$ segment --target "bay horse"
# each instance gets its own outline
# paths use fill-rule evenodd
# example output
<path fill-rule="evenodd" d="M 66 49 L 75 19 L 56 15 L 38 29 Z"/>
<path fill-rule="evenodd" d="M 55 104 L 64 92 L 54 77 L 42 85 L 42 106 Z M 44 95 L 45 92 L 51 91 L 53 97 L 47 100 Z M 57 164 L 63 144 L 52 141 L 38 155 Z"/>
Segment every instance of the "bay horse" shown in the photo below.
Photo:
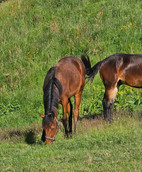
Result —
<path fill-rule="evenodd" d="M 116 96 L 120 85 L 125 84 L 129 86 L 138 88 L 142 88 L 142 54 L 122 54 L 118 53 L 120 54 L 115 54 L 110 56 L 103 60 L 96 63 L 91 69 L 91 66 L 90 61 L 88 57 L 82 56 L 82 60 L 88 69 L 88 73 L 89 77 L 93 79 L 98 72 L 99 70 L 100 76 L 105 87 L 105 91 L 103 101 L 102 101 L 104 112 L 104 118 L 106 122 L 108 122 L 112 121 L 113 117 L 113 107 Z"/>
<path fill-rule="evenodd" d="M 45 114 L 41 114 L 39 115 L 43 118 L 42 122 L 42 126 L 43 130 L 41 140 L 47 144 L 51 144 L 55 139 L 55 134 L 56 136 L 59 127 L 58 126 L 58 122 L 57 118 L 58 112 L 58 106 L 59 102 L 62 106 L 63 110 L 63 120 L 62 118 L 63 125 L 65 129 L 65 134 L 68 138 L 68 134 L 73 132 L 72 131 L 72 111 L 73 107 L 70 99 L 73 95 L 75 99 L 74 120 L 74 133 L 76 133 L 76 129 L 77 121 L 79 114 L 79 108 L 81 101 L 81 97 L 85 82 L 85 74 L 86 76 L 88 70 L 87 65 L 88 62 L 85 62 L 85 66 L 81 60 L 75 57 L 71 56 L 67 56 L 67 57 L 62 58 L 55 66 L 51 67 L 46 76 L 44 80 L 43 89 L 43 98 Z M 67 122 L 67 114 L 68 112 L 69 119 Z M 86 64 L 86 69 L 85 67 Z"/>

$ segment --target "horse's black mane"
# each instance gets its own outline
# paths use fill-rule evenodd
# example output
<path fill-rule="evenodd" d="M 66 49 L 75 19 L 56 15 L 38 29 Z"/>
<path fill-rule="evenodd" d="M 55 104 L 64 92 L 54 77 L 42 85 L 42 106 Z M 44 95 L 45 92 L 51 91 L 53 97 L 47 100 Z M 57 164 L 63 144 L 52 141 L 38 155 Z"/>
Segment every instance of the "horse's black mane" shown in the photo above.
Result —
<path fill-rule="evenodd" d="M 62 86 L 58 79 L 54 77 L 55 75 L 56 67 L 52 67 L 48 72 L 45 78 L 43 88 L 44 94 L 43 99 L 44 103 L 45 115 L 50 115 L 48 116 L 52 115 L 50 114 L 55 115 L 56 112 L 58 108 L 58 100 L 59 96 L 62 92 Z"/>

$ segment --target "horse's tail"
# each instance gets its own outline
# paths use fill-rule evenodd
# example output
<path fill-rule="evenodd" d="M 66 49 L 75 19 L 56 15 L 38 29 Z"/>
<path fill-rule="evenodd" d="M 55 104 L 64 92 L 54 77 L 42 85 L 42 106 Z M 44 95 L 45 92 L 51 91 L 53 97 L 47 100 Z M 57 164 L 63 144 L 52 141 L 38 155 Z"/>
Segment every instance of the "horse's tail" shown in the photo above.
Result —
<path fill-rule="evenodd" d="M 96 63 L 91 69 L 91 64 L 90 60 L 88 56 L 86 58 L 83 54 L 81 57 L 81 59 L 82 61 L 85 66 L 86 70 L 86 73 L 89 79 L 92 80 L 93 80 L 93 79 L 98 72 L 100 67 L 100 62 Z"/>
<path fill-rule="evenodd" d="M 62 90 L 62 86 L 60 82 L 56 77 L 55 79 L 55 75 L 56 67 L 52 67 L 48 72 L 45 78 L 43 87 L 44 95 L 44 100 L 45 114 L 52 113 L 50 112 L 55 113 L 54 110 L 53 106 L 54 107 L 58 109 L 58 97 L 60 94 L 61 96 Z M 59 92 L 59 95 L 58 94 L 55 89 L 55 85 L 56 86 Z"/>

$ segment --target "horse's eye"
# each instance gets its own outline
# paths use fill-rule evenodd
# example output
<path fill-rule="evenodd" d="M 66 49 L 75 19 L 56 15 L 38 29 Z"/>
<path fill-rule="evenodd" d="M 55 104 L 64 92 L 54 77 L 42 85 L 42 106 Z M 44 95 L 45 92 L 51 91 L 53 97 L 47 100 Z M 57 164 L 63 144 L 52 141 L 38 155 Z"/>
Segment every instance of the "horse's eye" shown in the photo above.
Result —
<path fill-rule="evenodd" d="M 55 128 L 53 127 L 51 128 L 52 132 Z"/>

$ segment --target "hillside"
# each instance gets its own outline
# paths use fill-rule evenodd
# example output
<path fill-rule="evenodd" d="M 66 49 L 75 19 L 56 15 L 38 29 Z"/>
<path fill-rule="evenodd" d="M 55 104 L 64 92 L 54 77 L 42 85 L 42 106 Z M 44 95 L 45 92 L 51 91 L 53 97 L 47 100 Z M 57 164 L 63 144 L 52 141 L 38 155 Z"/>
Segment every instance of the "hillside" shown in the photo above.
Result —
<path fill-rule="evenodd" d="M 81 54 L 86 54 L 90 57 L 92 65 L 112 54 L 121 52 L 126 53 L 142 53 L 142 25 L 141 21 L 142 17 L 142 0 L 133 1 L 129 0 L 124 1 L 100 0 L 69 0 L 65 1 L 61 0 L 50 0 L 46 1 L 30 0 L 9 0 L 0 2 L 0 77 L 0 124 L 1 128 L 10 127 L 18 127 L 22 125 L 30 125 L 33 123 L 42 121 L 41 120 L 38 115 L 38 111 L 43 112 L 42 95 L 42 86 L 44 78 L 49 68 L 55 64 L 62 57 L 69 55 L 73 55 L 80 58 Z M 102 106 L 101 102 L 103 97 L 104 88 L 98 74 L 92 84 L 86 84 L 82 98 L 82 102 L 80 110 L 80 115 L 95 113 L 99 114 L 102 113 Z M 114 109 L 118 111 L 121 109 L 128 109 L 132 112 L 139 109 L 140 114 L 142 109 L 142 91 L 137 89 L 133 89 L 129 87 L 122 87 L 117 98 Z M 60 107 L 59 114 L 61 115 L 62 111 Z"/>
<path fill-rule="evenodd" d="M 0 169 L 2 172 L 9 171 L 31 171 L 64 172 L 68 171 L 75 172 L 82 171 L 86 172 L 119 171 L 125 172 L 134 171 L 142 171 L 142 89 L 138 89 L 125 86 L 121 86 L 114 105 L 114 120 L 111 125 L 104 122 L 102 112 L 102 102 L 104 91 L 104 87 L 98 73 L 92 83 L 86 82 L 82 97 L 80 109 L 80 116 L 77 126 L 77 136 L 73 135 L 68 139 L 64 138 L 64 130 L 61 122 L 62 112 L 61 105 L 59 108 L 59 123 L 60 129 L 56 136 L 56 141 L 50 146 L 46 146 L 40 141 L 42 131 L 40 118 L 38 112 L 44 112 L 42 87 L 44 78 L 49 68 L 58 62 L 58 60 L 67 55 L 72 55 L 79 58 L 83 54 L 90 56 L 92 65 L 112 54 L 117 53 L 133 53 L 142 54 L 142 0 L 136 0 L 65 0 L 0 0 Z"/>

